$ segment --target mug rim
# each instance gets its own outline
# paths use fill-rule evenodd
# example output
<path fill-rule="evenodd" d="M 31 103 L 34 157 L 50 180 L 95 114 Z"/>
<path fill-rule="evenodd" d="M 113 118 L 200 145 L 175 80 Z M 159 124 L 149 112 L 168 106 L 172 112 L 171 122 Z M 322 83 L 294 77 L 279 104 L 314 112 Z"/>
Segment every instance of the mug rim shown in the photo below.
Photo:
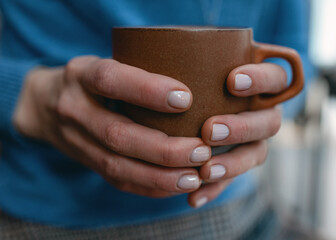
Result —
<path fill-rule="evenodd" d="M 163 25 L 161 26 L 122 26 L 114 27 L 111 29 L 116 30 L 121 30 L 150 31 L 185 31 L 190 32 L 209 31 L 250 31 L 253 29 L 250 27 L 246 27 L 226 26 L 207 26 L 187 25 Z"/>

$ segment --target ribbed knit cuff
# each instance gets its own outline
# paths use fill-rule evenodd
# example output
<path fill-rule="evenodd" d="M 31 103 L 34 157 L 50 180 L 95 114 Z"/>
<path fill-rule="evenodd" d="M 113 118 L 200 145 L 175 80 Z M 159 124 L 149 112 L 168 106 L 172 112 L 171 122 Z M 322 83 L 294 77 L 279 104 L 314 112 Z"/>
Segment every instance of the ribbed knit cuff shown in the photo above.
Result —
<path fill-rule="evenodd" d="M 37 61 L 19 61 L 5 58 L 0 60 L 0 138 L 7 138 L 12 131 L 14 130 L 12 121 L 13 113 L 15 109 L 18 98 L 21 91 L 24 80 L 26 75 L 33 67 L 37 65 Z"/>

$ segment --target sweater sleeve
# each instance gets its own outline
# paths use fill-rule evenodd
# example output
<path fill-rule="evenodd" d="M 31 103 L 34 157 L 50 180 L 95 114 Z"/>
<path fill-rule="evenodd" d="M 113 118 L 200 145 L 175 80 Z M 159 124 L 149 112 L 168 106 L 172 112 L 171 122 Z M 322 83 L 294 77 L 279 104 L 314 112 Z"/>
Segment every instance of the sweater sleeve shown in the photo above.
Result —
<path fill-rule="evenodd" d="M 33 61 L 22 61 L 14 59 L 0 58 L 0 140 L 4 140 L 11 134 L 15 133 L 12 121 L 13 113 L 15 109 L 17 101 L 21 91 L 26 74 L 28 73 L 30 69 L 31 69 L 38 64 Z"/>

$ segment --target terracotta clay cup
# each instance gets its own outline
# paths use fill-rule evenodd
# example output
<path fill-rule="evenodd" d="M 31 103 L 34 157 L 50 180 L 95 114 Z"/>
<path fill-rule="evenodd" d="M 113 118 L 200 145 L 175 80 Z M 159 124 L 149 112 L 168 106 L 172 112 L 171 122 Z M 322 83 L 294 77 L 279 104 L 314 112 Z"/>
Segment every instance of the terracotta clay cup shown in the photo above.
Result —
<path fill-rule="evenodd" d="M 150 110 L 126 103 L 122 103 L 121 110 L 124 114 L 138 123 L 164 132 L 170 136 L 180 136 L 191 137 L 200 136 L 200 131 L 203 124 L 209 117 L 216 115 L 230 114 L 271 107 L 292 97 L 299 93 L 303 87 L 303 72 L 300 58 L 295 50 L 284 47 L 253 42 L 252 28 L 225 28 L 193 27 L 156 27 L 112 28 L 113 58 L 117 61 L 143 69 L 147 71 L 164 75 L 177 79 L 189 87 L 193 96 L 193 102 L 191 108 L 183 113 L 163 113 Z M 266 94 L 249 97 L 235 97 L 230 94 L 226 85 L 226 80 L 230 72 L 235 68 L 242 65 L 252 63 L 261 63 L 264 59 L 273 57 L 283 58 L 291 64 L 293 78 L 290 85 L 283 92 L 273 95 Z"/>

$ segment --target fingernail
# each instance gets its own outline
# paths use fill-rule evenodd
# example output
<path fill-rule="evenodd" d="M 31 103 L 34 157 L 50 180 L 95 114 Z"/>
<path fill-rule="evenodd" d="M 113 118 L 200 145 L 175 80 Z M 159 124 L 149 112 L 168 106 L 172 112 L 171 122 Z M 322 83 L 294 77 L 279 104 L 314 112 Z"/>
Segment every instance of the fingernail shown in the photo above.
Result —
<path fill-rule="evenodd" d="M 224 166 L 220 165 L 213 165 L 212 167 L 211 165 L 210 171 L 210 175 L 209 179 L 212 180 L 220 178 L 224 176 L 226 172 L 226 170 Z"/>
<path fill-rule="evenodd" d="M 212 141 L 216 141 L 223 140 L 229 136 L 229 129 L 226 125 L 222 124 L 213 124 L 213 127 L 211 139 Z"/>
<path fill-rule="evenodd" d="M 195 148 L 192 152 L 190 158 L 191 162 L 198 163 L 203 162 L 209 159 L 210 159 L 211 154 L 210 152 L 210 148 L 206 146 L 202 146 Z"/>
<path fill-rule="evenodd" d="M 244 74 L 237 74 L 235 77 L 235 84 L 234 89 L 240 91 L 246 90 L 250 88 L 252 84 L 252 80 L 248 75 Z"/>
<path fill-rule="evenodd" d="M 207 197 L 203 197 L 199 199 L 196 201 L 196 203 L 195 207 L 198 208 L 204 205 L 208 202 L 208 198 Z"/>
<path fill-rule="evenodd" d="M 171 107 L 178 108 L 186 108 L 189 106 L 190 102 L 190 95 L 188 92 L 182 91 L 171 91 L 168 95 L 168 103 Z"/>
<path fill-rule="evenodd" d="M 184 175 L 178 180 L 177 185 L 180 189 L 187 190 L 192 189 L 196 189 L 198 188 L 200 184 L 200 180 L 199 180 L 198 176 L 194 175 Z"/>

